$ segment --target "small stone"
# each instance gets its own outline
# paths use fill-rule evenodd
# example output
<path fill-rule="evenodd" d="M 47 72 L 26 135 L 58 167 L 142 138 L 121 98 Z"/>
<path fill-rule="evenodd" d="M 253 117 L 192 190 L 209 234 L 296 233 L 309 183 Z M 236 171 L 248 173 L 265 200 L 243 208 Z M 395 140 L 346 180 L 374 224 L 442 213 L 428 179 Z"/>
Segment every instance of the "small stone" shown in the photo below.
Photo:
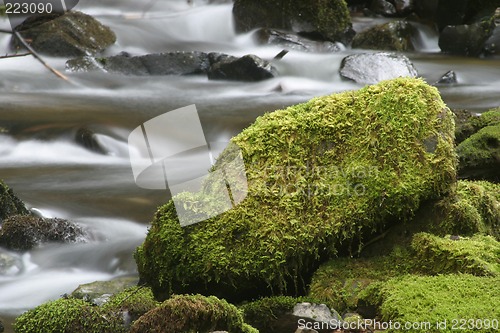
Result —
<path fill-rule="evenodd" d="M 371 6 L 370 5 L 370 10 L 377 14 L 379 14 L 385 16 L 392 16 L 396 14 L 396 10 L 395 6 L 391 3 L 385 0 L 373 0 Z"/>
<path fill-rule="evenodd" d="M 437 84 L 456 84 L 457 82 L 457 77 L 455 72 L 451 70 L 451 71 L 446 72 L 436 83 Z"/>

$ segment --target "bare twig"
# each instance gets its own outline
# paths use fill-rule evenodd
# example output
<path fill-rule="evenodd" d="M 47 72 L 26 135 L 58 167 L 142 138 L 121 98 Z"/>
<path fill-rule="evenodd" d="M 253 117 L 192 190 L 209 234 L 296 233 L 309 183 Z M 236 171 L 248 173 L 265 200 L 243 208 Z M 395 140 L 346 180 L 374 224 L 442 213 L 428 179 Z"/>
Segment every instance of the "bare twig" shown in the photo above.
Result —
<path fill-rule="evenodd" d="M 3 56 L 0 56 L 0 59 L 3 59 L 12 58 L 26 56 L 30 55 L 32 54 L 28 52 L 28 53 L 12 54 L 7 54 Z"/>

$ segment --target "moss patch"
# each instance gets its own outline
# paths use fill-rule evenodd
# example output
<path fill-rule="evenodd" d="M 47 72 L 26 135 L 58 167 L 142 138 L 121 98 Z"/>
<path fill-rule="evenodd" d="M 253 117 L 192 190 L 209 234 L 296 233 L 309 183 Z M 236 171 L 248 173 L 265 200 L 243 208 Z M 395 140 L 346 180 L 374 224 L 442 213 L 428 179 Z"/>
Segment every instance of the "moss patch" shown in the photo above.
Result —
<path fill-rule="evenodd" d="M 468 111 L 464 110 L 454 110 L 456 117 L 456 143 L 459 144 L 482 128 L 500 123 L 500 108 L 496 108 L 483 113 L 479 116 L 477 116 Z"/>
<path fill-rule="evenodd" d="M 130 317 L 130 321 L 133 322 L 146 313 L 160 305 L 160 303 L 156 301 L 150 288 L 144 287 L 132 287 L 112 296 L 102 307 L 104 311 L 117 314 L 126 312 Z"/>
<path fill-rule="evenodd" d="M 485 127 L 458 145 L 456 150 L 459 158 L 459 172 L 462 177 L 478 179 L 489 179 L 495 181 L 500 181 L 500 173 L 497 171 L 500 170 L 500 123 Z"/>
<path fill-rule="evenodd" d="M 414 50 L 413 40 L 417 32 L 415 28 L 405 21 L 394 21 L 372 27 L 357 34 L 352 41 L 352 48 L 372 49 L 381 50 L 397 51 L 401 52 Z"/>
<path fill-rule="evenodd" d="M 466 273 L 479 276 L 500 276 L 500 243 L 490 236 L 477 235 L 470 238 L 452 237 L 447 237 L 443 238 L 425 233 L 420 233 L 413 236 L 412 247 L 415 254 L 416 267 L 421 273 L 433 275 L 437 274 Z"/>
<path fill-rule="evenodd" d="M 385 223 L 392 219 L 408 220 L 424 200 L 445 195 L 455 181 L 455 157 L 453 147 L 453 116 L 441 100 L 438 91 L 421 80 L 400 78 L 364 88 L 360 90 L 323 97 L 260 117 L 256 122 L 232 140 L 241 150 L 245 162 L 248 187 L 247 198 L 235 208 L 209 220 L 183 228 L 179 224 L 172 200 L 161 207 L 156 214 L 146 239 L 135 255 L 142 280 L 152 286 L 156 296 L 164 299 L 173 292 L 203 292 L 230 297 L 248 290 L 264 289 L 266 283 L 275 292 L 288 290 L 292 293 L 317 265 L 323 255 L 332 256 L 341 247 L 356 243 L 359 237 L 384 227 Z M 228 148 L 216 163 L 215 169 L 226 167 L 237 153 Z M 200 194 L 184 193 L 177 198 L 187 206 L 199 201 Z M 209 187 L 220 173 L 213 172 L 205 185 Z"/>
<path fill-rule="evenodd" d="M 29 212 L 23 203 L 5 183 L 0 180 L 0 223 L 6 218 L 10 216 L 20 214 L 25 215 L 29 214 Z"/>
<path fill-rule="evenodd" d="M 364 295 L 365 299 L 377 305 L 381 316 L 380 322 L 400 323 L 404 328 L 406 323 L 410 325 L 417 323 L 430 323 L 429 327 L 420 326 L 416 329 L 404 329 L 405 332 L 454 332 L 458 330 L 462 332 L 497 332 L 498 326 L 493 329 L 491 325 L 496 319 L 496 325 L 500 316 L 500 294 L 497 289 L 500 284 L 500 277 L 479 277 L 467 275 L 415 276 L 410 275 L 392 279 L 386 282 L 371 286 Z M 436 322 L 447 322 L 446 326 L 437 327 Z M 389 330 L 387 332 L 401 332 L 401 328 Z M 461 319 L 466 320 L 464 328 L 460 328 L 463 323 Z M 480 324 L 484 325 L 478 330 Z"/>
<path fill-rule="evenodd" d="M 197 332 L 202 333 L 215 331 L 219 330 L 234 333 L 258 333 L 258 331 L 243 322 L 243 318 L 241 313 L 235 306 L 228 303 L 213 296 L 207 297 L 199 295 L 177 295 L 162 303 L 160 306 L 147 313 L 134 323 L 129 333 L 139 333 L 154 332 L 159 333 L 166 332 L 181 332 L 186 333 Z"/>
<path fill-rule="evenodd" d="M 94 333 L 116 333 L 125 332 L 121 318 L 116 318 L 101 312 L 99 308 L 83 300 L 70 298 L 63 298 L 58 300 L 46 303 L 26 312 L 17 318 L 15 322 L 14 327 L 16 333 L 38 333 L 42 332 L 61 333 L 75 333 L 79 332 Z"/>

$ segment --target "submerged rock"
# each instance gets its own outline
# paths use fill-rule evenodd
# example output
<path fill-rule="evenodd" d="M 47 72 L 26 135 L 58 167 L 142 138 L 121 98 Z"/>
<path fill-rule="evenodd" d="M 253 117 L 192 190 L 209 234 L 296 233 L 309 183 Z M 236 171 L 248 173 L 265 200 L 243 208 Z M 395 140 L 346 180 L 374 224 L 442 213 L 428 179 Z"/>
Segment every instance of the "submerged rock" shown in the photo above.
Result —
<path fill-rule="evenodd" d="M 267 114 L 231 140 L 234 145 L 222 153 L 204 186 L 216 192 L 226 189 L 218 187 L 221 167 L 235 179 L 246 172 L 246 198 L 234 208 L 208 220 L 181 228 L 175 206 L 187 209 L 206 199 L 203 193 L 183 193 L 158 209 L 144 243 L 135 254 L 141 280 L 151 285 L 156 296 L 163 300 L 172 293 L 197 292 L 209 293 L 231 299 L 245 297 L 246 293 L 267 292 L 270 285 L 276 292 L 301 287 L 300 283 L 318 263 L 320 256 L 334 254 L 347 243 L 384 225 L 387 220 L 409 218 L 422 202 L 448 192 L 455 181 L 455 164 L 453 115 L 441 100 L 437 89 L 418 79 L 400 78 L 350 92 L 317 98 L 305 103 Z M 246 170 L 235 169 L 230 164 L 241 151 Z M 436 138 L 436 150 L 427 152 L 424 142 L 430 138 Z"/>
<path fill-rule="evenodd" d="M 29 212 L 25 205 L 4 182 L 0 180 L 0 225 L 4 219 L 10 216 L 17 215 L 28 215 Z"/>
<path fill-rule="evenodd" d="M 99 142 L 94 132 L 86 127 L 83 127 L 78 129 L 75 135 L 75 139 L 78 144 L 87 149 L 94 152 L 101 154 L 106 154 L 107 152 L 106 151 Z"/>
<path fill-rule="evenodd" d="M 0 248 L 0 276 L 8 275 L 9 276 L 19 274 L 23 270 L 24 266 L 23 262 L 21 258 L 18 254 L 8 252 Z"/>
<path fill-rule="evenodd" d="M 95 54 L 102 51 L 116 42 L 116 36 L 108 27 L 103 25 L 91 16 L 77 11 L 70 11 L 62 15 L 58 14 L 49 14 L 32 16 L 15 28 L 34 50 L 40 53 L 60 57 L 75 57 Z M 17 39 L 13 38 L 12 41 L 14 47 L 19 47 Z"/>
<path fill-rule="evenodd" d="M 290 1 L 286 0 L 236 0 L 233 9 L 236 30 L 240 32 L 245 32 L 250 31 L 256 28 L 270 28 L 287 30 L 303 34 L 317 37 L 322 40 L 337 41 L 345 43 L 349 42 L 353 37 L 351 20 L 347 5 L 344 0 L 311 0 L 306 2 L 299 0 L 294 0 Z"/>
<path fill-rule="evenodd" d="M 381 81 L 402 77 L 416 77 L 418 74 L 414 66 L 406 56 L 393 53 L 381 52 L 377 53 L 369 53 L 349 55 L 343 59 L 340 68 L 340 75 L 345 78 L 350 79 L 358 83 L 371 84 L 377 83 Z"/>
<path fill-rule="evenodd" d="M 140 76 L 151 75 L 188 75 L 203 74 L 208 75 L 208 79 L 219 80 L 258 81 L 274 77 L 277 74 L 275 68 L 268 62 L 254 55 L 246 55 L 240 58 L 220 53 L 207 53 L 194 51 L 192 52 L 174 52 L 134 56 L 124 53 L 115 56 L 103 58 L 85 57 L 69 60 L 66 64 L 67 69 L 73 71 L 90 71 L 99 69 L 104 71 L 129 75 L 136 75 Z"/>
<path fill-rule="evenodd" d="M 417 31 L 411 24 L 405 21 L 395 21 L 375 26 L 358 33 L 354 38 L 352 42 L 352 48 L 376 49 L 380 50 L 399 51 L 401 52 L 414 50 L 414 41 Z"/>
<path fill-rule="evenodd" d="M 336 44 L 328 41 L 316 41 L 305 38 L 295 34 L 288 33 L 273 29 L 260 29 L 255 33 L 255 38 L 259 44 L 270 44 L 293 50 L 309 52 L 336 52 L 340 51 L 340 47 Z"/>
<path fill-rule="evenodd" d="M 15 215 L 6 219 L 2 225 L 0 231 L 0 245 L 12 250 L 21 251 L 29 250 L 38 245 L 49 242 L 59 242 L 63 243 L 81 241 L 85 234 L 84 230 L 79 226 L 63 219 L 55 218 L 51 219 L 26 215 Z"/>

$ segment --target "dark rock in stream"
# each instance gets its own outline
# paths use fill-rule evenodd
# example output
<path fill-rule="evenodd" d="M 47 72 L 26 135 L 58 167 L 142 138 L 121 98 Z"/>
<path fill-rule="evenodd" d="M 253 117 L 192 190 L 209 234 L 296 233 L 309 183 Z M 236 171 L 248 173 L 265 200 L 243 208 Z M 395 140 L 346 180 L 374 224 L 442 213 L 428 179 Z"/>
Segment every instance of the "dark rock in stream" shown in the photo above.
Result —
<path fill-rule="evenodd" d="M 106 151 L 99 142 L 94 132 L 91 130 L 87 128 L 79 128 L 75 134 L 75 138 L 76 142 L 85 148 L 94 152 L 102 154 L 106 154 L 107 152 Z"/>
<path fill-rule="evenodd" d="M 340 68 L 340 75 L 345 78 L 350 79 L 358 83 L 371 84 L 377 83 L 384 80 L 393 79 L 399 77 L 415 77 L 418 75 L 414 66 L 406 56 L 393 53 L 383 52 L 374 53 L 354 54 L 346 57 L 342 60 Z"/>
<path fill-rule="evenodd" d="M 25 205 L 14 193 L 9 187 L 0 180 L 0 225 L 4 219 L 10 216 L 15 215 L 28 215 L 29 212 Z"/>
<path fill-rule="evenodd" d="M 234 58 L 230 57 L 218 62 L 211 66 L 208 72 L 208 78 L 212 80 L 227 80 L 250 81 L 259 81 L 275 77 L 276 75 L 276 71 L 270 63 L 254 55 L 247 55 L 240 58 Z"/>
<path fill-rule="evenodd" d="M 494 19 L 488 19 L 486 20 L 468 25 L 460 25 L 446 26 L 442 31 L 439 38 L 439 46 L 443 52 L 456 55 L 477 56 L 484 52 L 486 42 L 492 34 L 495 27 Z"/>
<path fill-rule="evenodd" d="M 274 67 L 268 62 L 254 55 L 247 55 L 239 58 L 220 53 L 190 52 L 170 52 L 166 53 L 151 54 L 140 56 L 131 56 L 125 53 L 110 57 L 103 58 L 85 57 L 69 60 L 66 64 L 67 69 L 73 71 L 89 71 L 98 69 L 115 73 L 143 76 L 148 75 L 184 75 L 207 74 L 209 79 L 218 80 L 258 81 L 274 77 L 276 74 Z"/>
<path fill-rule="evenodd" d="M 357 34 L 352 41 L 352 48 L 373 49 L 395 51 L 411 51 L 415 49 L 414 42 L 418 31 L 409 23 L 405 21 L 394 21 L 372 27 Z"/>
<path fill-rule="evenodd" d="M 17 251 L 24 251 L 29 250 L 40 244 L 50 242 L 67 243 L 80 241 L 84 241 L 85 231 L 79 226 L 66 220 L 57 218 L 45 218 L 26 215 L 15 215 L 4 220 L 0 232 L 0 246 Z"/>
<path fill-rule="evenodd" d="M 95 54 L 102 51 L 109 46 L 115 43 L 116 37 L 113 31 L 109 27 L 105 26 L 89 15 L 75 11 L 70 11 L 63 15 L 57 14 L 48 14 L 30 17 L 21 24 L 15 28 L 34 50 L 40 53 L 60 57 L 74 57 Z M 12 45 L 15 49 L 21 47 L 16 39 L 12 37 Z"/>
<path fill-rule="evenodd" d="M 385 16 L 394 16 L 396 13 L 396 9 L 394 5 L 390 2 L 386 0 L 373 0 L 370 7 L 370 10 L 375 13 L 378 14 Z"/>
<path fill-rule="evenodd" d="M 316 41 L 294 34 L 272 29 L 263 28 L 258 30 L 255 34 L 255 40 L 260 44 L 268 44 L 277 45 L 284 48 L 301 51 L 310 52 L 337 52 L 341 50 L 337 44 L 327 41 Z"/>
<path fill-rule="evenodd" d="M 447 71 L 436 83 L 436 84 L 441 85 L 449 85 L 458 83 L 456 73 L 453 71 Z"/>

